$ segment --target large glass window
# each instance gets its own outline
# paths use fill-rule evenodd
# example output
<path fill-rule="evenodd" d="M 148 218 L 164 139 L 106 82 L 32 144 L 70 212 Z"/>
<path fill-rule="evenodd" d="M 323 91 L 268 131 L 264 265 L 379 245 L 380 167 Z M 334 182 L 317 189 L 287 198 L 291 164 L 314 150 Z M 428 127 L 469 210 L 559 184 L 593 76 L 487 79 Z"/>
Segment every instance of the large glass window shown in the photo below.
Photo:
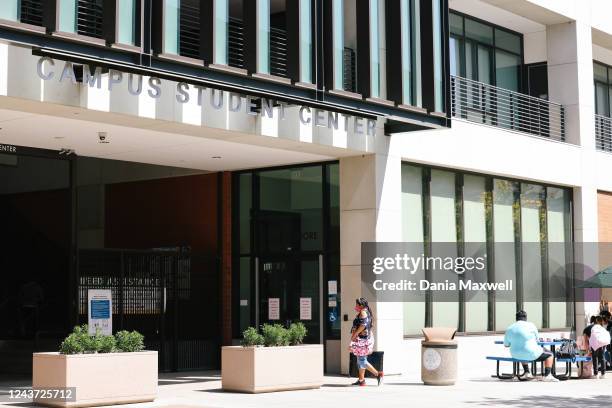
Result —
<path fill-rule="evenodd" d="M 572 295 L 568 289 L 568 281 L 571 277 L 571 192 L 566 189 L 485 176 L 433 169 L 424 166 L 402 163 L 402 240 L 411 243 L 422 243 L 424 255 L 431 247 L 429 256 L 486 257 L 486 269 L 452 280 L 469 279 L 479 282 L 503 282 L 511 279 L 514 289 L 510 292 L 499 291 L 471 293 L 464 291 L 458 302 L 451 301 L 441 302 L 434 293 L 426 299 L 424 295 L 404 304 L 404 335 L 417 335 L 426 324 L 452 326 L 471 333 L 491 331 L 503 331 L 515 321 L 515 314 L 518 309 L 525 309 L 533 322 L 540 327 L 558 329 L 568 327 L 572 304 Z"/>
<path fill-rule="evenodd" d="M 402 226 L 402 238 L 404 242 L 420 244 L 420 253 L 424 252 L 423 207 L 423 168 L 402 163 L 402 215 L 403 219 Z M 425 301 L 419 302 L 408 302 L 404 303 L 404 334 L 409 335 L 417 335 L 421 334 L 421 330 L 425 325 Z M 416 276 L 418 280 L 425 279 L 425 275 L 423 271 L 419 270 Z"/>
<path fill-rule="evenodd" d="M 77 22 L 76 16 L 77 14 L 77 4 L 76 0 L 59 0 L 59 31 L 70 33 L 75 33 L 77 28 L 76 22 Z"/>
<path fill-rule="evenodd" d="M 543 316 L 542 303 L 539 299 L 543 299 L 543 282 L 542 259 L 543 224 L 542 211 L 545 210 L 544 203 L 544 187 L 537 185 L 521 183 L 521 232 L 522 250 L 521 254 L 522 264 L 523 289 L 522 293 L 524 309 L 528 314 L 529 320 L 539 328 L 543 326 Z"/>
<path fill-rule="evenodd" d="M 474 258 L 486 256 L 487 229 L 486 225 L 487 211 L 486 204 L 487 194 L 485 177 L 464 174 L 463 181 L 463 240 L 464 256 Z M 465 332 L 485 332 L 488 328 L 488 302 L 487 294 L 483 292 L 478 292 L 470 298 L 466 298 L 465 309 Z M 486 269 L 471 277 L 479 282 L 488 282 L 487 269 Z"/>
<path fill-rule="evenodd" d="M 180 46 L 179 42 L 180 38 L 179 32 L 180 20 L 180 0 L 165 0 L 164 19 L 164 38 L 163 53 L 179 55 Z"/>
<path fill-rule="evenodd" d="M 450 42 L 451 64 L 451 75 L 463 77 L 488 84 L 515 91 L 521 91 L 521 68 L 523 59 L 522 44 L 522 38 L 520 34 L 480 21 L 475 20 L 455 12 L 450 12 L 450 20 L 451 38 Z"/>
<path fill-rule="evenodd" d="M 229 19 L 229 5 L 228 0 L 214 0 L 213 7 L 214 18 L 213 22 L 214 26 L 214 45 L 213 63 L 223 65 L 228 65 L 228 41 Z"/>

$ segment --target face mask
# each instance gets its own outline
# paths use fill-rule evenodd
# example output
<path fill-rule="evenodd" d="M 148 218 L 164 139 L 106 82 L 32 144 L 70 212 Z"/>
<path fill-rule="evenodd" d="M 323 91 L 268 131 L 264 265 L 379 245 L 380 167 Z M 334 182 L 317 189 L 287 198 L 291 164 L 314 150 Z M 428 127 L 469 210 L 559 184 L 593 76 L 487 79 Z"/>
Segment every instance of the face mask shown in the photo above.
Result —
<path fill-rule="evenodd" d="M 354 309 L 356 312 L 361 312 L 362 308 L 359 306 L 355 306 Z"/>

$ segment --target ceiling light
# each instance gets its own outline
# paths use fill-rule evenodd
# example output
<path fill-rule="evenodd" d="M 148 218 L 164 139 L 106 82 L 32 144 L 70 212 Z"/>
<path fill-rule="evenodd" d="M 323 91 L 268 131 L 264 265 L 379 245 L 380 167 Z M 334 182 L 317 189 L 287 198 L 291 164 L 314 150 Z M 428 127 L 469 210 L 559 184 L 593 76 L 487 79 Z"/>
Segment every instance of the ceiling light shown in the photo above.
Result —
<path fill-rule="evenodd" d="M 220 159 L 223 157 L 219 156 L 212 156 L 212 159 Z"/>

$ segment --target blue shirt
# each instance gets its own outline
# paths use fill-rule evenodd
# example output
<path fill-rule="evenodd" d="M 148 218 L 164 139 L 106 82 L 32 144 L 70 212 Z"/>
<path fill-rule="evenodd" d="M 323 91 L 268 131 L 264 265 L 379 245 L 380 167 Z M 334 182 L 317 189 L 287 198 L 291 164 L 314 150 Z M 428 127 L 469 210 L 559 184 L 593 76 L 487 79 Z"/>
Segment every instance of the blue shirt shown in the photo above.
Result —
<path fill-rule="evenodd" d="M 533 323 L 525 321 L 518 321 L 508 327 L 505 333 L 504 342 L 505 347 L 510 347 L 510 352 L 512 357 L 521 360 L 531 361 L 537 359 L 544 351 L 542 347 L 538 345 L 538 331 L 536 327 Z"/>

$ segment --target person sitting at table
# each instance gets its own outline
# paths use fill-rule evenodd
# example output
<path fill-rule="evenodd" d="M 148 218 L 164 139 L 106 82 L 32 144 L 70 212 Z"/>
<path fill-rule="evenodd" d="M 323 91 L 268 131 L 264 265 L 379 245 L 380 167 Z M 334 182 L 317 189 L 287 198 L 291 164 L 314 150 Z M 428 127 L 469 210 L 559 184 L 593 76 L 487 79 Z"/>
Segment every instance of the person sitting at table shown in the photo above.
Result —
<path fill-rule="evenodd" d="M 606 370 L 606 362 L 604 356 L 604 352 L 606 348 L 610 343 L 611 338 L 609 332 L 603 327 L 605 319 L 601 316 L 597 316 L 596 321 L 591 330 L 591 334 L 589 340 L 589 344 L 592 351 L 592 359 L 594 374 L 597 378 L 601 379 L 605 378 Z"/>
<path fill-rule="evenodd" d="M 543 381 L 550 382 L 560 381 L 552 375 L 553 355 L 552 353 L 542 348 L 538 343 L 538 331 L 536 327 L 533 323 L 527 321 L 527 313 L 522 310 L 516 313 L 516 322 L 507 328 L 504 337 L 504 346 L 509 347 L 511 356 L 516 359 L 525 361 L 544 362 L 545 369 Z M 522 363 L 526 373 L 526 378 L 532 378 L 529 369 L 528 363 Z"/>

